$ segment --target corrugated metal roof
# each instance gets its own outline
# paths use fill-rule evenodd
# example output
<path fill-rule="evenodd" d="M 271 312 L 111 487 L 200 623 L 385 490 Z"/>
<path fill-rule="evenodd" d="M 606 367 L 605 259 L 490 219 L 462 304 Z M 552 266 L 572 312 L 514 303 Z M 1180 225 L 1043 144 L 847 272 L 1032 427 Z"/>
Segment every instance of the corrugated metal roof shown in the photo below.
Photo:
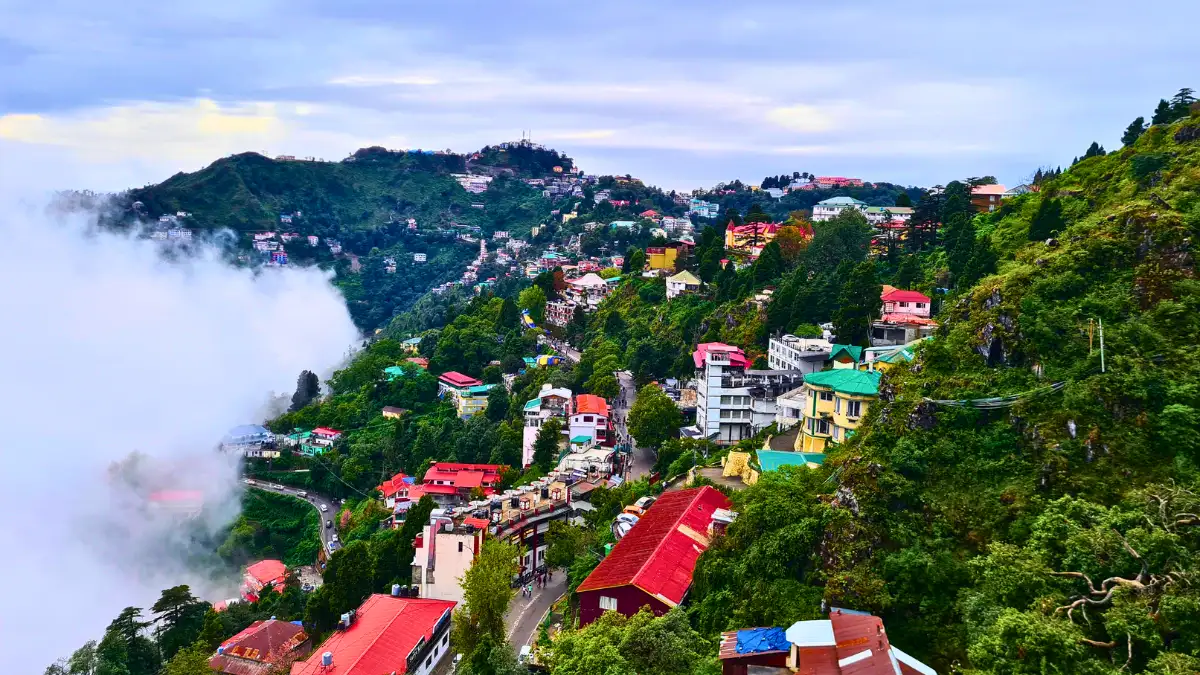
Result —
<path fill-rule="evenodd" d="M 811 373 L 805 376 L 805 384 L 829 388 L 839 393 L 850 395 L 865 396 L 876 396 L 878 392 L 878 387 L 881 374 L 877 372 L 870 372 L 846 368 Z"/>
<path fill-rule="evenodd" d="M 829 615 L 836 643 L 838 665 L 842 675 L 900 675 L 898 665 L 894 665 L 890 653 L 890 647 L 881 618 L 872 615 L 848 614 L 835 610 Z"/>
<path fill-rule="evenodd" d="M 336 632 L 318 648 L 308 660 L 293 665 L 290 675 L 379 675 L 383 673 L 405 673 L 407 656 L 422 637 L 431 639 L 434 628 L 444 613 L 455 606 L 456 602 L 427 599 L 396 598 L 376 593 L 369 597 L 358 610 L 354 623 L 347 630 Z M 333 654 L 333 666 L 327 669 L 321 667 L 321 655 L 327 651 Z"/>
<path fill-rule="evenodd" d="M 579 592 L 632 585 L 671 606 L 680 604 L 689 587 L 696 560 L 707 547 L 707 533 L 714 511 L 719 508 L 729 508 L 730 501 L 716 489 L 705 487 L 665 493 L 615 546 L 611 552 L 578 588 Z"/>

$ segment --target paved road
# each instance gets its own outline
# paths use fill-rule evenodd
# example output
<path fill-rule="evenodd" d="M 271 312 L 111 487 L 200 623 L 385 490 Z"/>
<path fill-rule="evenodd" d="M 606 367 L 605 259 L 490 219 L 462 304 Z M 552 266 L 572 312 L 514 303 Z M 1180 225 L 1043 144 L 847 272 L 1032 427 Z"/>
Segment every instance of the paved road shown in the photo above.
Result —
<path fill-rule="evenodd" d="M 567 360 L 577 364 L 581 356 L 580 352 L 572 347 L 564 341 L 557 340 L 545 335 L 539 335 L 538 340 L 542 343 L 550 346 Z"/>
<path fill-rule="evenodd" d="M 338 509 L 336 501 L 324 496 L 307 490 L 307 497 L 301 497 L 299 493 L 306 491 L 257 479 L 248 479 L 243 479 L 247 486 L 265 491 L 292 496 L 306 501 L 316 509 L 320 516 L 320 525 L 319 532 L 323 549 L 328 553 L 329 543 L 336 534 L 336 527 L 325 527 L 326 522 L 332 520 Z M 327 511 L 320 511 L 323 507 Z"/>
<path fill-rule="evenodd" d="M 556 570 L 553 577 L 544 588 L 533 587 L 533 597 L 522 597 L 519 591 L 511 604 L 505 619 L 510 643 L 517 652 L 525 644 L 530 644 L 536 639 L 538 628 L 543 617 L 553 604 L 567 592 L 567 576 L 564 570 Z"/>
<path fill-rule="evenodd" d="M 630 437 L 626 421 L 628 413 L 634 404 L 637 396 L 636 385 L 631 373 L 627 371 L 619 371 L 616 375 L 621 388 L 623 403 L 618 402 L 619 407 L 615 411 L 617 417 L 616 426 L 621 437 Z M 635 447 L 632 454 L 631 466 L 626 476 L 630 480 L 636 480 L 651 473 L 656 457 L 653 451 L 647 447 Z"/>

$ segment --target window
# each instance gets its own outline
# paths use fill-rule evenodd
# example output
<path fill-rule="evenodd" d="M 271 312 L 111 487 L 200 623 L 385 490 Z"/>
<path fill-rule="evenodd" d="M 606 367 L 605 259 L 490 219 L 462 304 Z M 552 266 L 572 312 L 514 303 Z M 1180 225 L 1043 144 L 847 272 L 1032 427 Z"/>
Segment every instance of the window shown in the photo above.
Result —
<path fill-rule="evenodd" d="M 836 398 L 835 401 L 835 413 L 840 413 L 841 411 L 841 405 L 842 399 L 840 398 Z"/>
<path fill-rule="evenodd" d="M 830 430 L 830 425 L 828 420 L 817 420 L 817 426 L 816 433 L 825 435 L 829 434 Z"/>
<path fill-rule="evenodd" d="M 807 419 L 807 429 L 811 434 L 814 430 L 815 420 L 812 418 Z"/>
<path fill-rule="evenodd" d="M 899 306 L 903 308 L 905 307 L 908 307 L 909 302 L 901 302 L 900 301 Z"/>
<path fill-rule="evenodd" d="M 834 440 L 840 440 L 840 428 L 835 426 L 833 430 L 832 436 Z"/>
<path fill-rule="evenodd" d="M 919 309 L 923 309 L 925 307 L 925 303 L 917 302 L 919 303 L 915 303 L 915 307 Z"/>
<path fill-rule="evenodd" d="M 847 416 L 852 417 L 861 417 L 861 409 L 862 401 L 847 401 Z"/>
<path fill-rule="evenodd" d="M 720 396 L 720 403 L 723 405 L 731 405 L 733 396 Z"/>
<path fill-rule="evenodd" d="M 443 646 L 447 645 L 448 641 L 448 632 L 447 634 L 443 636 L 443 638 L 441 642 Z"/>
<path fill-rule="evenodd" d="M 819 394 L 819 399 L 822 401 L 830 401 L 834 399 L 834 395 L 833 395 L 832 391 L 821 391 Z"/>
<path fill-rule="evenodd" d="M 594 421 L 593 416 L 585 416 L 584 418 L 584 422 L 592 422 Z"/>
<path fill-rule="evenodd" d="M 599 602 L 600 610 L 605 611 L 609 610 L 616 611 L 617 609 L 617 599 L 614 597 L 604 596 L 600 596 Z"/>
<path fill-rule="evenodd" d="M 428 657 L 427 658 L 425 664 L 426 668 L 430 667 L 432 660 L 432 656 Z"/>
<path fill-rule="evenodd" d="M 458 543 L 458 553 L 462 553 L 464 549 L 464 543 L 460 541 Z"/>

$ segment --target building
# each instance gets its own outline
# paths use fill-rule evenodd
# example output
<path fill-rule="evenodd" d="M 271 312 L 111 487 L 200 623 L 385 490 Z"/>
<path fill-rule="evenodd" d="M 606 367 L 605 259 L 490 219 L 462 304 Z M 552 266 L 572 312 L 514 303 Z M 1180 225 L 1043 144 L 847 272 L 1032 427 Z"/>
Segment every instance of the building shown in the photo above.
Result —
<path fill-rule="evenodd" d="M 774 239 L 779 231 L 780 225 L 776 223 L 750 223 L 736 227 L 732 222 L 727 227 L 725 233 L 725 247 L 727 251 L 738 252 L 753 256 L 759 255 L 764 247 Z"/>
<path fill-rule="evenodd" d="M 414 555 L 412 565 L 412 584 L 420 597 L 457 602 L 463 602 L 464 596 L 461 581 L 481 549 L 490 521 L 485 518 L 468 518 L 455 520 L 444 509 L 436 509 L 431 514 L 430 521 L 414 539 Z"/>
<path fill-rule="evenodd" d="M 589 394 L 583 394 L 574 398 L 568 419 L 568 438 L 588 437 L 594 439 L 597 445 L 612 446 L 612 430 L 608 405 L 604 398 Z"/>
<path fill-rule="evenodd" d="M 427 262 L 427 253 L 413 253 L 412 259 L 414 263 L 423 263 Z"/>
<path fill-rule="evenodd" d="M 852 187 L 861 187 L 865 184 L 861 179 L 836 176 L 820 176 L 814 178 L 812 182 L 817 187 L 823 189 L 828 189 Z"/>
<path fill-rule="evenodd" d="M 800 621 L 785 629 L 776 627 L 742 629 L 722 633 L 718 655 L 721 662 L 723 675 L 773 674 L 786 675 L 797 673 L 818 675 L 938 675 L 933 669 L 891 644 L 880 619 L 864 612 L 833 608 L 828 619 Z"/>
<path fill-rule="evenodd" d="M 524 417 L 522 448 L 522 467 L 527 467 L 532 463 L 533 447 L 541 427 L 548 419 L 557 418 L 565 421 L 572 397 L 572 392 L 565 388 L 554 388 L 548 383 L 543 385 L 537 398 L 532 399 L 525 404 L 523 413 Z"/>
<path fill-rule="evenodd" d="M 309 442 L 314 445 L 326 448 L 331 446 L 342 437 L 342 431 L 324 427 L 319 427 L 312 430 Z"/>
<path fill-rule="evenodd" d="M 842 196 L 840 197 L 835 197 L 818 202 L 813 208 L 812 217 L 813 222 L 822 222 L 831 220 L 847 209 L 853 209 L 863 211 L 867 206 L 865 202 L 849 197 Z"/>
<path fill-rule="evenodd" d="M 646 248 L 647 260 L 647 265 L 650 270 L 674 270 L 676 262 L 679 252 L 677 246 L 671 245 L 666 246 L 652 247 Z"/>
<path fill-rule="evenodd" d="M 803 385 L 777 396 L 776 401 L 777 410 L 775 420 L 777 431 L 781 433 L 793 427 L 801 422 L 803 418 L 802 414 L 807 402 L 807 397 Z"/>
<path fill-rule="evenodd" d="M 419 337 L 413 337 L 404 340 L 400 343 L 404 352 L 413 355 L 417 355 L 419 351 L 421 340 Z"/>
<path fill-rule="evenodd" d="M 483 412 L 487 407 L 489 391 L 497 385 L 491 384 L 481 384 L 457 390 L 453 398 L 456 409 L 460 418 L 467 419 L 478 413 Z"/>
<path fill-rule="evenodd" d="M 693 198 L 688 202 L 688 215 L 694 215 L 705 218 L 718 218 L 720 209 L 719 204 L 711 203 L 701 199 Z"/>
<path fill-rule="evenodd" d="M 1039 186 L 1030 184 L 1021 184 L 1006 191 L 1003 195 L 1004 198 L 1008 198 L 1039 191 Z"/>
<path fill-rule="evenodd" d="M 264 621 L 256 621 L 240 632 L 220 644 L 215 655 L 209 659 L 209 668 L 216 672 L 231 675 L 269 675 L 286 662 L 304 658 L 311 650 L 311 643 L 302 626 L 295 623 L 272 619 Z"/>
<path fill-rule="evenodd" d="M 669 299 L 684 294 L 699 292 L 702 286 L 702 281 L 690 272 L 685 270 L 674 275 L 666 279 L 666 297 Z"/>
<path fill-rule="evenodd" d="M 882 305 L 880 318 L 872 324 L 871 342 L 873 346 L 881 346 L 904 345 L 931 336 L 938 327 L 937 322 L 931 319 L 931 298 L 915 291 L 896 289 L 890 286 L 884 286 L 881 298 Z"/>
<path fill-rule="evenodd" d="M 614 230 L 619 229 L 624 229 L 628 230 L 633 228 L 637 225 L 636 221 L 621 220 L 619 221 L 613 221 L 609 223 L 609 227 Z M 619 204 L 619 201 L 613 201 L 614 204 Z M 623 204 L 627 205 L 628 201 Z"/>
<path fill-rule="evenodd" d="M 456 395 L 458 391 L 474 386 L 481 385 L 482 381 L 467 375 L 454 371 L 448 371 L 438 376 L 438 380 L 439 386 L 438 395 L 442 396 L 448 393 Z"/>
<path fill-rule="evenodd" d="M 277 592 L 282 592 L 287 574 L 286 566 L 279 560 L 267 559 L 248 566 L 244 575 L 241 591 L 243 597 L 247 600 L 252 602 L 256 601 L 262 590 L 268 585 L 272 585 Z"/>
<path fill-rule="evenodd" d="M 863 348 L 855 345 L 848 345 L 834 344 L 831 349 L 829 360 L 832 369 L 859 369 L 863 361 Z"/>
<path fill-rule="evenodd" d="M 545 309 L 545 320 L 548 324 L 561 327 L 565 327 L 573 318 L 576 305 L 572 302 L 556 300 L 552 300 L 547 302 Z"/>
<path fill-rule="evenodd" d="M 381 485 L 377 487 L 386 506 L 390 509 L 394 508 L 398 502 L 409 501 L 409 497 L 416 487 L 414 478 L 402 473 L 397 473 L 391 478 L 384 481 Z"/>
<path fill-rule="evenodd" d="M 719 444 L 732 444 L 752 436 L 775 421 L 778 410 L 777 401 L 778 397 L 800 386 L 803 381 L 803 373 L 799 370 L 748 370 L 749 360 L 740 348 L 720 343 L 704 343 L 697 346 L 693 359 L 697 369 L 696 380 L 696 425 L 681 430 L 688 437 L 709 439 Z"/>
<path fill-rule="evenodd" d="M 796 370 L 806 374 L 822 370 L 830 355 L 833 346 L 827 341 L 821 338 L 800 338 L 788 333 L 779 338 L 770 338 L 768 348 L 768 364 L 771 369 L 782 370 Z"/>
<path fill-rule="evenodd" d="M 974 209 L 978 212 L 990 212 L 999 207 L 1007 191 L 1004 185 L 992 184 L 990 185 L 982 185 L 976 186 L 971 189 L 970 201 Z"/>
<path fill-rule="evenodd" d="M 863 209 L 863 213 L 871 225 L 878 227 L 886 223 L 905 223 L 911 219 L 913 212 L 912 207 L 904 207 L 894 206 L 882 207 L 868 206 Z"/>
<path fill-rule="evenodd" d="M 493 494 L 500 482 L 503 466 L 488 464 L 473 464 L 442 462 L 434 462 L 426 473 L 421 486 L 424 493 L 430 495 L 436 501 L 443 504 L 452 504 L 469 501 L 471 493 L 476 488 L 485 495 Z"/>
<path fill-rule="evenodd" d="M 567 287 L 563 294 L 567 300 L 584 307 L 586 311 L 593 311 L 611 291 L 611 285 L 596 273 L 587 273 L 581 277 L 566 281 Z"/>
<path fill-rule="evenodd" d="M 726 497 L 710 486 L 664 493 L 620 540 L 577 589 L 580 610 L 579 625 L 584 626 L 598 619 L 604 611 L 616 611 L 627 616 L 635 615 L 643 606 L 648 606 L 655 615 L 661 615 L 682 603 L 689 589 L 696 560 L 708 546 L 714 533 L 713 525 L 714 513 L 731 505 Z"/>
<path fill-rule="evenodd" d="M 797 451 L 808 453 L 823 453 L 828 445 L 845 441 L 857 430 L 873 401 L 877 399 L 880 373 L 848 368 L 844 368 L 814 373 L 806 376 L 804 383 L 806 402 L 802 415 L 801 427 L 794 446 Z"/>
<path fill-rule="evenodd" d="M 882 308 L 880 316 L 897 315 L 905 315 L 926 318 L 931 317 L 931 298 L 917 291 L 897 289 L 890 286 L 884 286 L 881 295 Z"/>
<path fill-rule="evenodd" d="M 449 640 L 454 602 L 427 598 L 397 597 L 399 589 L 393 586 L 393 595 L 373 594 L 357 609 L 344 615 L 337 629 L 308 659 L 293 665 L 289 675 L 378 675 L 382 673 L 428 675 L 441 667 L 450 652 Z"/>
<path fill-rule="evenodd" d="M 224 451 L 242 452 L 247 457 L 270 457 L 277 458 L 279 453 L 275 446 L 277 436 L 261 425 L 255 424 L 249 424 L 236 426 L 228 432 L 222 440 L 221 446 Z"/>
<path fill-rule="evenodd" d="M 403 408 L 391 406 L 384 406 L 381 411 L 382 417 L 387 418 L 398 419 L 407 414 L 409 410 Z"/>

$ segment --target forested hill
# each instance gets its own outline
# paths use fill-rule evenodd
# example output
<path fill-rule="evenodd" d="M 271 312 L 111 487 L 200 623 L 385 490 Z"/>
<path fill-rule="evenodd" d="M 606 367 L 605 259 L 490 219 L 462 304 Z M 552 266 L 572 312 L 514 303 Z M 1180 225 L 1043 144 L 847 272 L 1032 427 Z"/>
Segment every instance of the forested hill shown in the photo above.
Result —
<path fill-rule="evenodd" d="M 1155 124 L 1121 150 L 1087 158 L 992 214 L 946 225 L 944 248 L 926 254 L 927 275 L 960 250 L 993 250 L 996 271 L 946 297 L 941 314 L 942 332 L 921 347 L 912 367 L 887 371 L 881 385 L 881 405 L 873 406 L 860 433 L 832 453 L 821 469 L 769 474 L 738 498 L 741 517 L 700 561 L 692 594 L 694 623 L 702 633 L 738 626 L 781 625 L 810 616 L 819 601 L 881 613 L 894 643 L 909 645 L 940 672 L 1051 673 L 1200 672 L 1200 402 L 1200 294 L 1194 246 L 1200 233 L 1200 118 L 1173 123 Z"/>

